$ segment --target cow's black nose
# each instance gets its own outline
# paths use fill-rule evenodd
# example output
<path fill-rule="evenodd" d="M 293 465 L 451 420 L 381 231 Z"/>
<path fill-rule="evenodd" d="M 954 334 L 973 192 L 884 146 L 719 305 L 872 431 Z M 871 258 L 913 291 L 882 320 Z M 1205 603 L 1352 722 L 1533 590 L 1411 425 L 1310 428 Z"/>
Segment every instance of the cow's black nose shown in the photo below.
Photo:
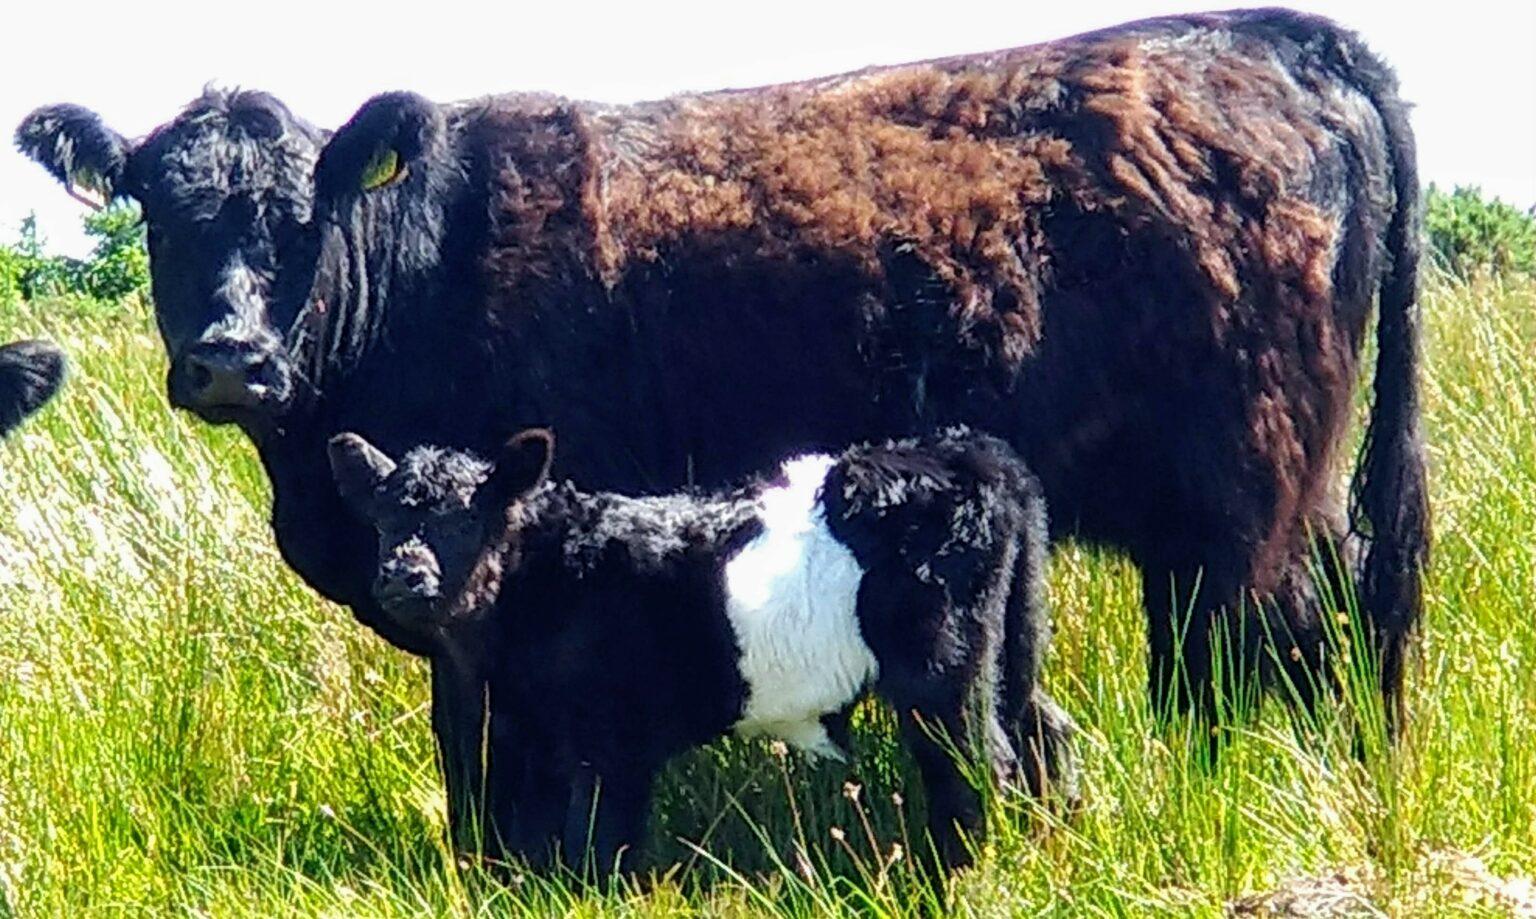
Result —
<path fill-rule="evenodd" d="M 185 407 L 200 411 L 255 409 L 286 398 L 286 375 L 280 356 L 270 348 L 257 343 L 233 338 L 221 337 L 199 341 L 186 351 L 179 363 L 179 385 L 173 384 L 173 399 L 179 394 Z"/>
<path fill-rule="evenodd" d="M 254 385 L 267 361 L 265 357 L 251 351 L 220 345 L 203 345 L 187 355 L 186 364 L 190 394 L 200 403 L 207 405 L 241 406 L 254 404 L 259 401 L 259 394 Z"/>

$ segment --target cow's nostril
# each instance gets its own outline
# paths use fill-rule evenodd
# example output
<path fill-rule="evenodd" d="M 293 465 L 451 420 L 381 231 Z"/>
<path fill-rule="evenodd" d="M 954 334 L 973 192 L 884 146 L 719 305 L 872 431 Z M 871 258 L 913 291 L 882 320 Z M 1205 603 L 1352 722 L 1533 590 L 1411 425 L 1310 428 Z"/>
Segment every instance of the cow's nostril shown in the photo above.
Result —
<path fill-rule="evenodd" d="M 208 388 L 212 382 L 212 374 L 209 368 L 201 362 L 193 361 L 189 367 L 189 381 L 194 391 L 202 391 Z"/>

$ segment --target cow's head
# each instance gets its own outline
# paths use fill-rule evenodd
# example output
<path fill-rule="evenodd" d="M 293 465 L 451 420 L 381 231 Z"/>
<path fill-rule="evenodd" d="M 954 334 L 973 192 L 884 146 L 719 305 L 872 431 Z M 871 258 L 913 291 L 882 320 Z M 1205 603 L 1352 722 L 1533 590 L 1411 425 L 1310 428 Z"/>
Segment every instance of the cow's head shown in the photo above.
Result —
<path fill-rule="evenodd" d="M 314 168 L 325 134 L 292 115 L 280 101 L 261 92 L 209 90 L 171 121 L 135 142 L 106 127 L 99 115 L 75 105 L 56 105 L 35 110 L 16 130 L 18 148 L 47 168 L 75 197 L 97 207 L 116 197 L 137 200 L 146 220 L 156 318 L 171 362 L 167 385 L 171 402 L 213 423 L 260 423 L 284 411 L 294 390 L 292 367 L 282 343 L 302 297 L 283 307 L 276 306 L 280 267 L 295 259 L 310 258 Z"/>
<path fill-rule="evenodd" d="M 0 436 L 4 436 L 51 398 L 59 388 L 65 375 L 66 363 L 62 352 L 52 344 L 40 341 L 23 341 L 0 347 Z"/>
<path fill-rule="evenodd" d="M 355 433 L 338 434 L 329 444 L 329 459 L 341 494 L 351 508 L 376 528 L 380 555 L 373 588 L 374 598 L 399 625 L 417 628 L 439 626 L 484 612 L 495 599 L 509 558 L 503 541 L 509 532 L 509 506 L 539 488 L 547 478 L 553 449 L 553 435 L 539 428 L 512 437 L 494 464 L 466 452 L 430 447 L 415 447 L 396 462 Z"/>

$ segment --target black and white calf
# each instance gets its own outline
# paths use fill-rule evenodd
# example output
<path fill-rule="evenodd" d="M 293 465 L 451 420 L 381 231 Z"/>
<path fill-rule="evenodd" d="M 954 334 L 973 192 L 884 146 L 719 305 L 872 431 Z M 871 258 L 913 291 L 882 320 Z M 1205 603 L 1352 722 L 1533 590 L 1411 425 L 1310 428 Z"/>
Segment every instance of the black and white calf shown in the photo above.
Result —
<path fill-rule="evenodd" d="M 983 831 L 981 801 L 951 749 L 985 761 L 1003 783 L 1025 780 L 1036 793 L 1071 785 L 1070 720 L 1036 686 L 1049 626 L 1042 599 L 1047 523 L 1039 485 L 1008 446 L 994 438 L 956 428 L 930 437 L 791 459 L 775 478 L 723 493 L 628 497 L 546 482 L 554 439 L 545 431 L 524 431 L 490 464 L 467 454 L 422 446 L 397 464 L 353 434 L 331 442 L 331 460 L 342 494 L 381 534 L 377 597 L 390 614 L 492 643 L 493 757 L 514 746 L 521 763 L 508 811 L 512 851 L 538 859 L 556 841 L 605 870 L 643 837 L 653 776 L 669 757 L 731 731 L 780 737 L 814 756 L 842 758 L 846 711 L 869 690 L 894 705 L 927 787 L 934 852 L 946 869 L 968 861 L 966 839 Z M 500 722 L 517 725 L 517 738 L 499 736 Z"/>
<path fill-rule="evenodd" d="M 20 341 L 0 347 L 0 438 L 6 435 L 53 396 L 63 381 L 66 365 L 62 352 L 55 345 L 40 341 Z"/>

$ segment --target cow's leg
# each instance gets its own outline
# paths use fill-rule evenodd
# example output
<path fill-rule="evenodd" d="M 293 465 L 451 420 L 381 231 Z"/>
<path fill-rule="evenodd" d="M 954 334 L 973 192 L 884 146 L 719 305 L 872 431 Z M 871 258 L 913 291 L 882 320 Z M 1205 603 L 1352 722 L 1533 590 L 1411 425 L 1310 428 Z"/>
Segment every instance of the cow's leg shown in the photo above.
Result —
<path fill-rule="evenodd" d="M 898 661 L 883 675 L 881 692 L 898 710 L 903 736 L 919 768 L 928 800 L 928 828 L 931 845 L 921 852 L 935 882 L 940 884 L 949 872 L 971 864 L 973 847 L 982 841 L 986 830 L 983 796 L 970 770 L 978 768 L 988 770 L 994 789 L 1016 785 L 1020 764 L 1001 719 L 996 697 L 998 685 L 991 677 L 998 655 L 979 634 L 971 634 L 976 656 L 951 668 L 943 667 L 944 654 L 932 655 L 933 667 Z"/>
<path fill-rule="evenodd" d="M 484 789 L 486 778 L 483 767 L 485 703 L 485 683 L 476 660 L 445 656 L 432 659 L 431 720 L 445 777 L 450 835 L 456 847 L 464 851 L 481 852 L 484 841 L 493 837 L 487 826 Z"/>
<path fill-rule="evenodd" d="M 1216 741 L 1216 719 L 1223 714 L 1242 716 L 1252 711 L 1262 689 L 1278 691 L 1286 701 L 1308 713 L 1335 683 L 1326 665 L 1325 621 L 1342 609 L 1349 560 L 1341 554 L 1344 544 L 1339 526 L 1318 522 L 1311 527 L 1300 527 L 1290 550 L 1262 549 L 1242 555 L 1213 550 L 1209 564 L 1152 565 L 1144 568 L 1143 597 L 1148 618 L 1151 655 L 1148 674 L 1150 699 L 1159 715 L 1192 714 Z"/>
<path fill-rule="evenodd" d="M 502 810 L 497 823 L 508 835 L 510 854 L 526 860 L 536 870 L 558 864 L 559 847 L 566 828 L 572 774 L 545 745 L 529 744 L 518 748 L 512 761 L 517 765 L 516 789 L 510 806 Z"/>
<path fill-rule="evenodd" d="M 1273 689 L 1286 701 L 1308 715 L 1314 714 L 1318 699 L 1328 696 L 1335 683 L 1327 668 L 1328 653 L 1324 637 L 1324 619 L 1345 608 L 1339 583 L 1330 572 L 1334 562 L 1312 557 L 1306 549 L 1299 549 L 1287 562 L 1279 582 L 1264 609 L 1266 630 L 1272 638 L 1263 651 Z M 1326 536 L 1319 539 L 1316 552 L 1325 553 L 1338 544 Z M 1349 624 L 1334 622 L 1333 626 L 1347 633 Z"/>
<path fill-rule="evenodd" d="M 563 844 L 565 859 L 584 875 L 601 880 L 631 869 L 638 846 L 644 841 L 656 767 L 636 762 L 600 766 L 585 764 L 579 768 L 570 785 Z"/>
<path fill-rule="evenodd" d="M 1193 712 L 1205 713 L 1211 672 L 1208 635 L 1210 611 L 1203 592 L 1198 589 L 1200 574 L 1198 568 L 1151 567 L 1143 570 L 1143 603 L 1147 618 L 1149 649 L 1148 672 L 1148 694 L 1154 711 L 1162 717 Z"/>
<path fill-rule="evenodd" d="M 1219 556 L 1215 562 L 1143 568 L 1143 596 L 1149 631 L 1148 691 L 1154 710 L 1162 720 L 1178 714 L 1193 716 L 1197 728 L 1207 734 L 1207 750 L 1214 755 L 1219 749 L 1222 736 L 1218 726 L 1219 715 L 1246 711 L 1258 686 L 1256 639 L 1262 628 L 1254 614 L 1255 593 L 1233 574 L 1233 566 Z"/>
<path fill-rule="evenodd" d="M 1314 525 L 1309 536 L 1292 554 L 1265 610 L 1268 632 L 1274 636 L 1272 644 L 1265 648 L 1265 661 L 1270 664 L 1270 681 L 1275 691 L 1313 723 L 1318 702 L 1343 690 L 1341 681 L 1347 670 L 1336 665 L 1340 653 L 1358 653 L 1357 644 L 1372 634 L 1369 623 L 1351 617 L 1352 612 L 1358 615 L 1358 604 L 1349 602 L 1358 561 L 1342 524 L 1325 522 Z M 1389 705 L 1386 714 L 1390 720 L 1392 713 Z"/>

